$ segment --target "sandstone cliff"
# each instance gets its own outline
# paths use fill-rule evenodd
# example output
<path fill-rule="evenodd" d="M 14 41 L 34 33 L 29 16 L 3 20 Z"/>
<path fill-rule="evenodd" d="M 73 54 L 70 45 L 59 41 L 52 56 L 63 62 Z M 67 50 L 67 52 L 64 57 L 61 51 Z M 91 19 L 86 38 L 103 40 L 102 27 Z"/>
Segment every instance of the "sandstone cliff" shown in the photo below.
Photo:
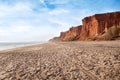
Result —
<path fill-rule="evenodd" d="M 73 27 L 69 29 L 69 30 L 65 32 L 61 32 L 60 39 L 64 41 L 71 41 L 78 40 L 79 39 L 78 35 L 79 36 L 81 32 L 82 26 L 81 25 L 79 26 Z"/>
<path fill-rule="evenodd" d="M 67 41 L 82 40 L 89 40 L 89 39 L 93 40 L 99 38 L 99 36 L 103 35 L 103 34 L 107 33 L 110 28 L 110 27 L 114 26 L 118 26 L 116 27 L 120 26 L 120 12 L 112 12 L 112 13 L 96 14 L 92 16 L 87 17 L 82 20 L 82 24 L 84 24 L 76 27 L 73 27 L 69 29 L 69 30 L 65 32 L 61 32 L 59 39 L 63 41 Z"/>

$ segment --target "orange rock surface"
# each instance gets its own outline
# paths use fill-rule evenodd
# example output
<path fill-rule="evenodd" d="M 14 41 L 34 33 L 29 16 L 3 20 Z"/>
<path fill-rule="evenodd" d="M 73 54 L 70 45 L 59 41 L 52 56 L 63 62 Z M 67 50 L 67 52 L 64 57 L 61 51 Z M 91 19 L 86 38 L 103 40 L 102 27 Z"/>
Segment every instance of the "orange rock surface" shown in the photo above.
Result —
<path fill-rule="evenodd" d="M 64 41 L 73 41 L 79 39 L 79 37 L 77 36 L 79 36 L 81 32 L 82 26 L 81 25 L 79 26 L 73 27 L 69 29 L 69 30 L 65 32 L 61 32 L 60 39 Z"/>
<path fill-rule="evenodd" d="M 69 41 L 80 40 L 84 40 L 91 39 L 104 33 L 107 32 L 110 27 L 115 26 L 120 26 L 120 12 L 112 12 L 112 13 L 96 14 L 92 16 L 86 17 L 83 19 L 82 20 L 82 24 L 84 24 L 76 27 L 73 27 L 69 29 L 69 30 L 65 32 L 61 32 L 60 37 L 61 40 L 64 41 Z"/>

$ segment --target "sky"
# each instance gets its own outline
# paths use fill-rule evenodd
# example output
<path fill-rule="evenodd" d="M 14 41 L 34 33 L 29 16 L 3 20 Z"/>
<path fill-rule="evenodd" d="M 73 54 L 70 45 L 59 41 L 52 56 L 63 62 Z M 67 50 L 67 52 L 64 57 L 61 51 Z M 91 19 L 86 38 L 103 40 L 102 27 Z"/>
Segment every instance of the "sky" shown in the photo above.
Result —
<path fill-rule="evenodd" d="M 100 13 L 112 12 L 116 11 L 120 11 L 120 0 L 0 0 L 0 42 L 21 42 L 40 41 L 46 41 L 56 36 L 59 36 L 61 31 L 65 31 L 69 29 L 72 26 L 81 25 L 82 23 L 82 21 L 81 21 L 84 17 L 89 16 Z"/>

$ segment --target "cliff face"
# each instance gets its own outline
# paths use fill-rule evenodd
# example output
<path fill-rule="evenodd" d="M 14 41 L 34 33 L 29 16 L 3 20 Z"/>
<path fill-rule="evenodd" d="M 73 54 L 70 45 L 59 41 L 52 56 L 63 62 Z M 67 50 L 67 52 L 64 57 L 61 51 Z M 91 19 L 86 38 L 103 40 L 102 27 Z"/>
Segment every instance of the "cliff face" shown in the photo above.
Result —
<path fill-rule="evenodd" d="M 93 39 L 93 38 L 103 34 L 107 32 L 110 27 L 115 26 L 120 26 L 120 12 L 115 12 L 111 13 L 99 14 L 92 15 L 94 16 L 87 17 L 82 20 L 82 23 L 83 25 L 75 27 L 69 28 L 71 29 L 65 32 L 61 32 L 60 39 L 64 41 L 69 41 L 78 40 L 82 40 Z"/>
<path fill-rule="evenodd" d="M 110 27 L 115 26 L 120 26 L 120 12 L 116 12 L 112 13 L 100 14 L 98 14 L 88 17 L 84 18 L 82 21 L 83 24 L 82 29 L 80 36 L 80 39 L 92 38 L 99 35 L 104 33 L 107 32 Z"/>
<path fill-rule="evenodd" d="M 65 32 L 61 32 L 60 39 L 64 41 L 73 41 L 79 39 L 78 35 L 79 36 L 80 35 L 82 26 L 81 25 L 79 26 L 73 27 L 69 29 L 69 30 Z"/>

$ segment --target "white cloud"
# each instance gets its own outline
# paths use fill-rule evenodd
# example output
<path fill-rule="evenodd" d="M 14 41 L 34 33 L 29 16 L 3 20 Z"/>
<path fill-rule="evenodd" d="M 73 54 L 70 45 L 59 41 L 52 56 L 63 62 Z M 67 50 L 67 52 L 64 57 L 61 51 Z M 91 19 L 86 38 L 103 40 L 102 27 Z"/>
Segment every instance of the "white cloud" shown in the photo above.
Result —
<path fill-rule="evenodd" d="M 0 41 L 33 41 L 48 40 L 53 37 L 58 36 L 59 36 L 60 32 L 63 31 L 67 30 L 72 26 L 75 24 L 79 23 L 81 23 L 73 18 L 77 18 L 81 19 L 82 14 L 85 14 L 83 13 L 78 13 L 75 11 L 69 9 L 59 8 L 54 8 L 56 9 L 49 11 L 51 10 L 46 9 L 46 10 L 41 12 L 35 13 L 31 10 L 32 5 L 27 3 L 21 4 L 22 3 L 18 3 L 12 6 L 10 6 L 2 5 L 2 7 L 0 9 L 0 13 L 3 13 L 4 15 L 5 16 L 0 16 L 0 24 L 7 24 L 4 26 L 0 25 Z M 24 5 L 25 4 L 27 5 Z"/>
<path fill-rule="evenodd" d="M 50 38 L 54 36 L 55 36 L 55 35 L 57 32 L 55 29 L 49 26 L 40 27 L 28 26 L 16 26 L 18 27 L 13 26 L 15 27 L 4 28 L 0 28 L 0 38 L 1 36 L 0 41 L 4 41 L 3 40 L 7 42 L 8 41 L 12 41 L 12 42 L 16 41 L 20 42 L 18 41 L 43 41 L 41 40 L 45 41 L 43 40 L 48 40 L 48 38 Z"/>
<path fill-rule="evenodd" d="M 31 11 L 32 11 L 31 6 L 32 8 L 31 4 L 25 3 L 24 3 L 19 2 L 19 3 L 14 4 L 16 5 L 8 5 L 0 4 L 0 17 L 3 17 L 8 15 L 21 14 Z"/>
<path fill-rule="evenodd" d="M 64 26 L 68 26 L 69 23 L 60 21 L 55 19 L 49 19 L 50 22 L 54 24 L 57 24 L 62 27 L 62 26 L 66 27 Z"/>
<path fill-rule="evenodd" d="M 68 2 L 70 0 L 54 0 L 49 3 L 51 4 L 64 4 Z"/>
<path fill-rule="evenodd" d="M 82 21 L 80 20 L 83 18 L 87 16 L 92 15 L 96 12 L 88 9 L 80 8 L 77 7 L 73 9 L 74 8 L 68 7 L 72 5 L 67 4 L 67 8 L 66 5 L 65 5 L 61 7 L 61 4 L 64 4 L 69 3 L 70 0 L 48 0 L 49 2 L 47 3 L 43 0 L 38 0 L 38 3 L 34 1 L 33 2 L 35 3 L 32 3 L 32 0 L 27 0 L 26 2 L 22 1 L 17 1 L 13 4 L 12 5 L 4 4 L 0 3 L 0 41 L 35 41 L 48 40 L 53 37 L 58 36 L 60 36 L 59 35 L 61 31 L 65 31 L 69 29 L 72 26 L 76 25 L 80 25 Z M 54 6 L 56 7 L 53 9 L 48 7 L 51 7 Z M 112 11 L 112 8 L 111 10 L 109 9 L 108 11 Z M 75 1 L 77 4 L 77 0 Z M 56 4 L 60 4 L 59 6 Z M 41 7 L 42 4 L 42 9 Z M 32 9 L 35 8 L 34 10 Z M 103 12 L 105 11 L 104 9 Z M 72 6 L 74 6 L 73 4 Z"/>
<path fill-rule="evenodd" d="M 60 8 L 56 8 L 56 9 L 49 12 L 50 15 L 58 15 L 62 14 L 69 13 L 69 10 L 64 9 Z"/>
<path fill-rule="evenodd" d="M 44 0 L 39 0 L 40 2 L 44 4 Z"/>
<path fill-rule="evenodd" d="M 1 28 L 0 26 L 0 35 L 4 36 L 7 35 L 7 36 L 12 35 L 15 33 L 20 33 L 30 31 L 32 30 L 29 30 L 33 28 L 30 26 L 22 26 L 18 25 L 18 26 L 7 27 L 3 27 Z"/>
<path fill-rule="evenodd" d="M 12 32 L 22 32 L 31 31 L 33 27 L 31 26 L 29 26 L 25 25 L 27 26 L 23 25 L 23 26 L 18 25 L 17 27 L 15 26 L 11 28 L 10 28 Z"/>
<path fill-rule="evenodd" d="M 24 11 L 22 10 L 27 11 L 25 10 L 30 11 L 31 9 L 31 4 L 26 3 L 22 3 L 18 2 L 20 3 L 15 4 L 12 9 L 16 11 Z"/>
<path fill-rule="evenodd" d="M 7 35 L 9 34 L 5 32 L 7 31 L 3 29 L 0 29 L 0 37 L 2 34 L 2 36 Z"/>
<path fill-rule="evenodd" d="M 39 0 L 42 5 L 45 5 L 43 6 L 47 8 L 47 6 L 45 2 L 45 0 Z"/>

